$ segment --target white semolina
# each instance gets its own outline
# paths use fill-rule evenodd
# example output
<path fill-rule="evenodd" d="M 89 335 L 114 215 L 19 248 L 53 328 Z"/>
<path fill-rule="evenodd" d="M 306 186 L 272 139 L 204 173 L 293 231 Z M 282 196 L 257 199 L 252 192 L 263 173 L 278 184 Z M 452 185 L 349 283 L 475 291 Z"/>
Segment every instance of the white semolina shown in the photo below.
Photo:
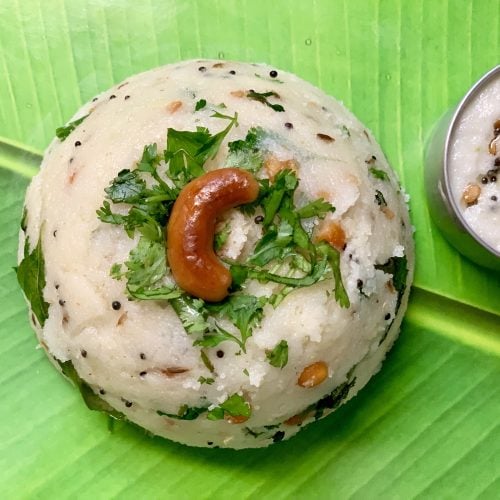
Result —
<path fill-rule="evenodd" d="M 93 405 L 138 424 L 153 433 L 188 445 L 237 448 L 261 447 L 290 437 L 306 424 L 324 416 L 355 395 L 378 369 L 398 334 L 410 291 L 414 258 L 411 228 L 404 193 L 373 136 L 343 105 L 294 75 L 263 65 L 203 60 L 170 65 L 131 77 L 79 109 L 74 119 L 87 116 L 63 141 L 55 139 L 47 149 L 41 170 L 29 187 L 26 199 L 26 228 L 21 232 L 20 261 L 25 254 L 24 241 L 28 237 L 28 253 L 39 243 L 43 256 L 45 276 L 42 301 L 47 304 L 47 315 L 38 317 L 31 297 L 33 325 L 41 345 L 56 365 L 70 371 Z M 322 232 L 335 235 L 331 243 L 338 246 L 340 272 L 350 305 L 342 308 L 333 291 L 338 285 L 329 273 L 313 285 L 293 289 L 274 304 L 269 299 L 284 289 L 278 283 L 247 279 L 241 291 L 263 301 L 262 312 L 244 346 L 227 339 L 214 346 L 194 345 L 203 333 L 188 333 L 169 300 L 137 300 L 128 296 L 125 280 L 110 277 L 112 264 L 125 262 L 138 242 L 138 231 L 129 237 L 122 226 L 104 223 L 95 215 L 105 199 L 105 190 L 122 169 L 135 169 L 145 146 L 156 142 L 159 152 L 166 148 L 167 130 L 192 131 L 206 126 L 212 135 L 228 126 L 228 120 L 212 115 L 217 112 L 238 118 L 216 154 L 203 165 L 206 171 L 228 166 L 228 143 L 244 139 L 251 127 L 261 127 L 265 137 L 257 144 L 265 164 L 256 175 L 260 180 L 277 174 L 272 170 L 286 164 L 300 180 L 293 199 L 297 208 L 321 197 L 335 207 L 335 212 L 301 221 L 312 242 Z M 229 233 L 218 250 L 220 258 L 245 264 L 264 232 L 258 209 L 253 215 L 235 208 L 222 216 L 216 231 Z M 298 384 L 305 370 L 319 369 L 320 382 L 310 387 Z M 222 315 L 216 325 L 240 339 L 241 333 L 233 321 Z M 279 366 L 270 362 L 270 352 L 286 345 L 287 361 Z M 239 417 L 223 407 L 227 401 L 244 403 L 248 415 Z M 281 111 L 248 96 L 248 92 L 271 93 L 267 102 L 283 106 Z M 129 204 L 114 205 L 115 213 L 128 214 Z M 175 286 L 168 268 L 160 283 Z M 290 271 L 287 259 L 274 267 Z M 158 168 L 166 180 L 164 161 Z M 207 105 L 194 110 L 202 98 Z"/>

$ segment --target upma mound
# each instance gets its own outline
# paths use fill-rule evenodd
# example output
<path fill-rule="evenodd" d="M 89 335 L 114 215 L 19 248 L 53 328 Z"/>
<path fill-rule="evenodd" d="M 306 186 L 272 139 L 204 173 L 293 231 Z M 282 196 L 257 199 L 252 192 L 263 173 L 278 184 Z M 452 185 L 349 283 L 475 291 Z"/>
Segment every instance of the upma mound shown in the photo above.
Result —
<path fill-rule="evenodd" d="M 194 446 L 241 448 L 262 447 L 290 437 L 306 424 L 323 417 L 354 396 L 379 369 L 398 333 L 407 302 L 413 271 L 413 242 L 404 193 L 373 136 L 342 104 L 297 77 L 261 64 L 200 60 L 166 66 L 131 77 L 83 106 L 50 144 L 39 173 L 28 188 L 20 241 L 18 278 L 31 308 L 31 318 L 41 346 L 59 369 L 78 386 L 88 406 L 135 423 L 157 435 Z M 240 178 L 253 185 L 251 196 L 229 198 L 228 186 L 241 191 Z"/>

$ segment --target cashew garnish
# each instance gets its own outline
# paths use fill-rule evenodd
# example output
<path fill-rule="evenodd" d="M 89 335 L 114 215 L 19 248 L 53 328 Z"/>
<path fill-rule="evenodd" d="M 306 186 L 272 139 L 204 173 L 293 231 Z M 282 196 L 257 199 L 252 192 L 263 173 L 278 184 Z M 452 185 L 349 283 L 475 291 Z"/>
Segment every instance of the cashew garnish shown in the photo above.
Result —
<path fill-rule="evenodd" d="M 236 206 L 254 201 L 258 196 L 259 185 L 253 176 L 247 171 L 236 168 L 224 168 L 209 172 L 195 179 L 185 186 L 174 204 L 167 228 L 167 257 L 174 279 L 181 288 L 192 295 L 212 302 L 219 301 L 226 297 L 232 280 L 230 273 L 219 260 L 214 251 L 213 246 L 216 218 L 225 211 Z"/>

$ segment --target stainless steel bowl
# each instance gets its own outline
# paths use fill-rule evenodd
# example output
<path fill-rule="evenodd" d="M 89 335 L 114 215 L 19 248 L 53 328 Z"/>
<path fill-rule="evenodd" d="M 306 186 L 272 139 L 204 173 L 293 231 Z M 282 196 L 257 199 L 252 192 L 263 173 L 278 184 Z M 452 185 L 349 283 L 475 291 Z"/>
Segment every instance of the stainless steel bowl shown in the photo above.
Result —
<path fill-rule="evenodd" d="M 457 107 L 447 112 L 436 125 L 432 133 L 426 149 L 425 174 L 425 183 L 430 212 L 434 221 L 449 242 L 466 257 L 478 264 L 496 270 L 500 270 L 500 253 L 483 241 L 465 221 L 452 193 L 450 185 L 449 151 L 453 134 L 463 112 L 478 93 L 496 78 L 500 77 L 500 64 L 483 76 L 468 92 Z"/>

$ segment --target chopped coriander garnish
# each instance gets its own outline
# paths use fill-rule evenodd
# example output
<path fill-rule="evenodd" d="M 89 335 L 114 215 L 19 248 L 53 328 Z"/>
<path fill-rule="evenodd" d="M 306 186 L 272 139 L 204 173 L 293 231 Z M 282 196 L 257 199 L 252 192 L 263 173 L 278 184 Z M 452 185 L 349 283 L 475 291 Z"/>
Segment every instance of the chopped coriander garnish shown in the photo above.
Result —
<path fill-rule="evenodd" d="M 245 400 L 243 397 L 237 394 L 233 394 L 223 403 L 209 411 L 207 415 L 207 419 L 212 420 L 218 420 L 223 419 L 226 415 L 234 417 L 244 417 L 249 418 L 251 415 L 251 408 L 249 404 Z"/>
<path fill-rule="evenodd" d="M 127 279 L 127 290 L 130 296 L 139 299 L 173 299 L 180 296 L 182 292 L 174 287 L 160 286 L 158 284 L 165 275 L 167 271 L 165 256 L 164 244 L 141 236 L 138 245 L 130 252 L 128 260 L 124 264 L 127 271 L 123 271 L 115 266 L 112 267 L 112 276 L 117 279 L 124 277 Z"/>
<path fill-rule="evenodd" d="M 195 420 L 200 415 L 206 412 L 208 408 L 206 407 L 190 407 L 187 405 L 182 405 L 179 409 L 178 414 L 171 414 L 163 412 L 158 409 L 157 414 L 161 416 L 166 416 L 170 418 L 182 420 Z"/>
<path fill-rule="evenodd" d="M 244 342 L 246 338 L 240 339 L 224 329 L 217 324 L 214 317 L 210 315 L 210 311 L 203 300 L 193 298 L 185 294 L 181 294 L 180 296 L 172 299 L 170 303 L 180 319 L 185 330 L 190 334 L 198 334 L 198 337 L 193 344 L 203 347 L 214 347 L 224 341 L 230 340 L 236 342 L 245 351 Z"/>
<path fill-rule="evenodd" d="M 233 120 L 235 117 L 221 113 L 217 111 L 214 111 L 212 115 L 209 115 L 213 118 L 217 118 L 229 120 Z M 236 126 L 238 126 L 237 120 L 235 123 Z"/>
<path fill-rule="evenodd" d="M 407 256 L 399 257 L 393 256 L 388 261 L 383 264 L 374 265 L 376 269 L 381 270 L 385 273 L 391 274 L 394 287 L 398 293 L 396 309 L 395 314 L 397 312 L 401 303 L 402 297 L 406 288 L 406 284 L 408 273 Z"/>
<path fill-rule="evenodd" d="M 164 158 L 168 165 L 168 175 L 178 189 L 180 189 L 189 182 L 204 173 L 203 166 L 206 161 L 215 157 L 224 139 L 231 129 L 237 122 L 237 114 L 230 118 L 230 122 L 227 127 L 215 135 L 211 135 L 207 128 L 198 126 L 196 132 L 186 131 L 178 131 L 169 127 L 167 135 L 167 148 L 164 153 Z"/>
<path fill-rule="evenodd" d="M 270 281 L 292 287 L 300 287 L 309 286 L 328 277 L 330 271 L 335 281 L 335 297 L 341 307 L 349 307 L 350 303 L 341 279 L 340 266 L 340 253 L 325 243 L 313 244 L 310 235 L 302 228 L 301 219 L 315 215 L 319 217 L 334 209 L 331 205 L 321 200 L 313 202 L 298 210 L 294 206 L 294 194 L 298 184 L 297 176 L 290 170 L 283 170 L 277 174 L 272 184 L 267 180 L 262 180 L 258 203 L 264 211 L 264 235 L 257 243 L 252 254 L 244 264 L 232 264 L 230 268 L 234 285 L 239 286 L 247 279 L 256 279 L 263 282 Z M 288 268 L 287 274 L 278 274 L 269 270 L 271 263 L 287 264 Z"/>
<path fill-rule="evenodd" d="M 204 349 L 201 349 L 200 354 L 202 361 L 206 368 L 212 373 L 216 370 L 215 369 L 209 358 Z"/>
<path fill-rule="evenodd" d="M 273 104 L 268 101 L 268 97 L 275 97 L 279 98 L 279 96 L 276 92 L 272 91 L 261 93 L 251 90 L 247 92 L 246 97 L 252 100 L 255 100 L 269 107 L 277 112 L 284 112 L 285 110 L 283 106 L 279 104 Z"/>
<path fill-rule="evenodd" d="M 214 248 L 217 252 L 218 251 L 224 246 L 228 239 L 229 238 L 230 230 L 231 229 L 229 223 L 226 223 L 222 229 L 218 232 L 215 234 L 214 241 Z"/>
<path fill-rule="evenodd" d="M 334 213 L 335 209 L 330 203 L 321 198 L 307 204 L 299 209 L 297 209 L 297 213 L 300 218 L 308 218 L 317 216 L 321 219 L 325 217 L 328 212 Z"/>
<path fill-rule="evenodd" d="M 125 279 L 129 297 L 139 300 L 167 300 L 178 316 L 185 330 L 194 337 L 193 344 L 205 348 L 214 347 L 225 341 L 236 342 L 244 353 L 246 342 L 262 318 L 267 304 L 275 308 L 295 288 L 309 286 L 332 277 L 335 284 L 335 297 L 341 307 L 349 307 L 349 300 L 342 283 L 340 271 L 340 253 L 325 243 L 313 244 L 312 235 L 302 227 L 302 220 L 313 217 L 320 218 L 335 210 L 331 204 L 321 199 L 314 200 L 299 208 L 295 207 L 294 195 L 298 185 L 297 175 L 292 170 L 283 170 L 277 173 L 273 180 L 261 179 L 258 200 L 239 209 L 245 213 L 253 213 L 258 206 L 262 212 L 262 237 L 256 244 L 252 254 L 242 263 L 228 262 L 233 281 L 231 294 L 220 303 L 207 303 L 191 296 L 164 280 L 170 272 L 166 261 L 164 234 L 173 204 L 185 185 L 205 172 L 204 167 L 207 160 L 214 158 L 232 127 L 237 125 L 237 115 L 229 116 L 216 112 L 213 116 L 230 121 L 226 128 L 212 135 L 206 127 L 199 127 L 194 131 L 179 131 L 170 128 L 167 132 L 167 148 L 161 153 L 156 144 L 146 145 L 135 169 L 121 170 L 106 189 L 106 200 L 96 214 L 104 222 L 123 226 L 130 238 L 140 234 L 136 247 L 132 249 L 127 260 L 113 265 L 109 274 L 116 279 Z M 258 127 L 249 130 L 244 140 L 229 142 L 228 164 L 258 172 L 262 166 L 265 153 L 261 144 L 266 132 Z M 269 297 L 257 297 L 247 294 L 241 289 L 248 278 L 282 285 Z M 215 237 L 214 246 L 218 251 L 228 239 L 230 229 L 227 223 Z M 281 342 L 272 356 L 273 363 L 285 363 L 286 346 Z M 113 211 L 111 203 L 129 204 L 128 212 L 117 213 Z M 200 355 L 206 367 L 213 373 L 214 368 L 203 348 Z M 222 320 L 231 321 L 238 333 L 231 328 L 222 327 Z"/>
<path fill-rule="evenodd" d="M 263 307 L 267 299 L 244 294 L 234 294 L 218 304 L 211 304 L 207 305 L 208 311 L 217 315 L 228 318 L 240 331 L 241 335 L 241 341 L 244 347 L 245 342 L 251 335 L 253 327 L 262 319 L 263 313 Z"/>
<path fill-rule="evenodd" d="M 197 101 L 195 105 L 195 111 L 198 111 L 206 107 L 207 102 L 205 99 L 201 99 Z"/>
<path fill-rule="evenodd" d="M 114 203 L 135 203 L 141 200 L 141 198 L 146 188 L 145 180 L 137 175 L 137 171 L 133 172 L 125 168 L 124 170 L 120 171 L 109 187 L 105 189 L 108 196 Z"/>
<path fill-rule="evenodd" d="M 60 367 L 62 372 L 79 390 L 84 401 L 88 408 L 92 410 L 105 412 L 115 419 L 125 419 L 125 415 L 123 413 L 119 412 L 109 405 L 105 400 L 95 393 L 93 389 L 80 377 L 71 360 L 63 362 L 55 358 Z"/>
<path fill-rule="evenodd" d="M 24 258 L 16 269 L 17 279 L 30 305 L 32 311 L 42 328 L 48 316 L 49 304 L 44 300 L 43 291 L 46 285 L 45 272 L 45 263 L 40 239 L 35 247 L 30 254 L 29 247 L 29 240 L 27 236 L 24 245 Z"/>
<path fill-rule="evenodd" d="M 382 192 L 378 190 L 376 190 L 375 199 L 377 204 L 381 207 L 386 207 L 387 205 L 387 203 L 384 196 Z"/>
<path fill-rule="evenodd" d="M 209 405 L 197 407 L 190 407 L 187 405 L 182 405 L 176 414 L 171 414 L 158 410 L 157 414 L 161 416 L 166 416 L 170 418 L 182 420 L 194 420 L 204 413 L 208 411 L 206 418 L 209 420 L 222 420 L 225 416 L 238 417 L 244 417 L 249 418 L 251 415 L 251 407 L 245 400 L 243 397 L 237 394 L 234 394 L 225 401 L 211 410 L 207 410 Z"/>
<path fill-rule="evenodd" d="M 226 166 L 232 166 L 241 168 L 256 173 L 261 169 L 264 161 L 263 152 L 260 147 L 260 143 L 265 135 L 265 131 L 259 127 L 254 127 L 249 130 L 244 140 L 239 140 L 228 143 L 229 153 L 226 160 Z"/>
<path fill-rule="evenodd" d="M 388 181 L 389 179 L 388 175 L 385 171 L 378 169 L 374 167 L 370 167 L 369 170 L 370 173 L 376 178 L 383 181 Z"/>
<path fill-rule="evenodd" d="M 24 207 L 21 221 L 20 226 L 22 231 L 25 232 L 26 232 L 27 227 L 27 223 L 28 213 L 26 207 Z"/>
<path fill-rule="evenodd" d="M 56 130 L 56 135 L 61 141 L 61 142 L 65 140 L 76 128 L 79 125 L 89 116 L 88 114 L 84 116 L 67 124 L 67 125 L 60 127 L 59 126 Z"/>
<path fill-rule="evenodd" d="M 198 382 L 201 384 L 203 384 L 212 385 L 215 381 L 213 378 L 209 377 L 207 378 L 203 376 L 201 376 L 198 378 Z"/>
<path fill-rule="evenodd" d="M 282 368 L 287 365 L 288 359 L 288 344 L 286 340 L 282 340 L 271 350 L 266 352 L 266 356 L 270 364 L 275 367 Z"/>

